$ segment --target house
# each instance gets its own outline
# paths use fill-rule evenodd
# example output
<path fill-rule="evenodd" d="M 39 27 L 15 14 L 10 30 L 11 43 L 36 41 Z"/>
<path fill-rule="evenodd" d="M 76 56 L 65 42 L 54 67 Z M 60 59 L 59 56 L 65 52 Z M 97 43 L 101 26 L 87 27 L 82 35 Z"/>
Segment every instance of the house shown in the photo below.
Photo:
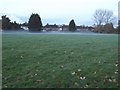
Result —
<path fill-rule="evenodd" d="M 57 24 L 51 25 L 48 24 L 44 26 L 43 29 L 43 30 L 50 31 L 60 31 L 61 30 L 61 26 L 59 25 L 55 25 Z"/>
<path fill-rule="evenodd" d="M 64 25 L 66 24 L 60 25 L 55 25 L 57 24 L 51 25 L 48 24 L 44 26 L 43 29 L 43 30 L 50 31 L 69 31 L 69 25 Z M 93 28 L 94 30 L 94 28 L 90 26 L 86 26 L 82 25 L 83 26 L 76 26 L 78 32 L 79 31 L 86 31 L 91 30 L 91 32 Z"/>
<path fill-rule="evenodd" d="M 62 31 L 69 31 L 69 25 L 62 25 Z"/>
<path fill-rule="evenodd" d="M 87 26 L 81 25 L 83 26 L 76 26 L 78 32 L 79 31 L 92 31 L 94 28 L 91 26 Z"/>
<path fill-rule="evenodd" d="M 44 26 L 43 29 L 43 30 L 50 31 L 68 31 L 68 27 L 70 26 L 66 25 L 55 25 L 57 24 L 51 25 L 48 24 Z"/>
<path fill-rule="evenodd" d="M 28 23 L 26 22 L 22 24 L 20 24 L 20 27 L 24 30 L 28 31 Z"/>

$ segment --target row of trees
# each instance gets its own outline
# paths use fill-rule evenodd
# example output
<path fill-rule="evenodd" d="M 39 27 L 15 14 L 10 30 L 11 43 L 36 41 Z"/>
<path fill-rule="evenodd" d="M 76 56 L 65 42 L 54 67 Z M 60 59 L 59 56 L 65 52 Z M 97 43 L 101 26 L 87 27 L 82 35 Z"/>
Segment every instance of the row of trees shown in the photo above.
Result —
<path fill-rule="evenodd" d="M 94 20 L 96 24 L 95 28 L 95 32 L 105 32 L 111 30 L 111 31 L 113 30 L 113 26 L 112 21 L 113 23 L 116 19 L 116 18 L 113 14 L 113 12 L 109 10 L 99 9 L 97 10 L 96 10 L 93 16 L 93 20 Z M 40 16 L 37 14 L 32 14 L 30 17 L 27 25 L 29 29 L 29 31 L 41 31 L 42 29 L 42 22 Z M 21 29 L 19 23 L 18 25 L 15 21 L 14 23 L 9 21 L 11 20 L 7 17 L 6 16 L 2 16 L 2 29 L 5 30 Z M 73 19 L 72 19 L 69 24 L 69 31 L 73 31 L 72 32 L 76 31 L 76 25 Z"/>
<path fill-rule="evenodd" d="M 7 15 L 3 16 L 2 17 L 2 29 L 5 30 L 16 30 L 21 29 L 19 24 L 18 24 L 15 22 L 11 22 L 9 18 L 7 17 L 5 16 Z"/>
<path fill-rule="evenodd" d="M 42 22 L 40 16 L 37 14 L 32 14 L 30 17 L 27 25 L 29 29 L 29 31 L 41 31 L 42 29 Z M 6 14 L 5 16 L 2 16 L 2 29 L 5 30 L 16 30 L 21 29 L 19 24 L 15 22 L 11 22 L 11 21 L 7 16 L 6 18 Z M 69 30 L 71 31 L 75 31 L 76 30 L 76 26 L 74 20 L 71 20 L 69 26 Z"/>
<path fill-rule="evenodd" d="M 103 33 L 101 32 L 110 33 L 114 30 L 113 24 L 115 20 L 116 22 L 116 17 L 114 16 L 112 11 L 109 10 L 99 9 L 97 10 L 96 10 L 93 16 L 93 20 L 94 20 L 96 24 L 95 28 L 95 32 L 100 32 Z M 38 30 L 39 32 L 42 28 L 42 24 L 40 16 L 37 14 L 32 14 L 29 20 L 28 25 L 29 30 L 32 31 L 32 30 L 37 31 Z M 76 25 L 73 19 L 72 19 L 69 24 L 69 31 L 73 31 L 72 32 L 76 31 Z"/>

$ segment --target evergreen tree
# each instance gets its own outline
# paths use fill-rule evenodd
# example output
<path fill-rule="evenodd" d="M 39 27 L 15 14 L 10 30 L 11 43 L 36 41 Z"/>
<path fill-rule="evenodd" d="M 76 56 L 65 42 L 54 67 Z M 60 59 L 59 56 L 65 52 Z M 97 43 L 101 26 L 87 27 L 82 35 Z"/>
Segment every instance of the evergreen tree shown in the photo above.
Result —
<path fill-rule="evenodd" d="M 18 23 L 17 24 L 15 20 L 14 23 L 11 23 L 11 29 L 13 30 L 17 30 L 21 29 L 20 25 Z"/>
<path fill-rule="evenodd" d="M 10 22 L 11 20 L 7 17 L 5 16 L 7 15 L 3 16 L 2 17 L 2 30 L 20 30 L 21 28 L 19 24 L 15 22 L 17 21 L 14 21 L 14 23 Z"/>
<path fill-rule="evenodd" d="M 10 30 L 11 29 L 11 25 L 10 20 L 7 16 L 6 18 L 6 14 L 5 16 L 2 16 L 2 29 L 5 30 Z"/>
<path fill-rule="evenodd" d="M 29 31 L 41 31 L 42 27 L 42 24 L 40 16 L 37 14 L 32 14 L 29 19 L 28 25 Z"/>
<path fill-rule="evenodd" d="M 69 24 L 69 31 L 73 31 L 72 32 L 76 31 L 76 26 L 74 20 L 71 20 Z"/>

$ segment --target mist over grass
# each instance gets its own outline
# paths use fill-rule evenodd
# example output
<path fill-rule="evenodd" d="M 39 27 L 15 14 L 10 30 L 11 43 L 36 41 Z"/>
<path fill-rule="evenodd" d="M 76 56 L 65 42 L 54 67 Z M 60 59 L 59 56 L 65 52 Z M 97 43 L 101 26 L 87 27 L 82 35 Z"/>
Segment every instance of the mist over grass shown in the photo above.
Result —
<path fill-rule="evenodd" d="M 54 34 L 3 34 L 3 49 L 2 47 L 3 53 L 3 77 L 3 81 L 2 85 L 3 87 L 14 88 L 52 88 L 54 87 L 59 88 L 63 88 L 67 87 L 72 88 L 116 88 L 118 87 L 118 36 L 116 35 L 82 35 L 76 34 L 78 35 L 71 34 L 68 35 Z"/>
<path fill-rule="evenodd" d="M 82 30 L 77 32 L 72 32 L 66 31 L 68 32 L 62 31 L 47 31 L 35 32 L 31 32 L 27 30 L 2 30 L 4 31 L 0 31 L 0 33 L 5 34 L 74 34 L 87 35 L 118 35 L 116 34 L 109 34 L 101 33 L 97 33 L 90 31 L 86 31 Z"/>

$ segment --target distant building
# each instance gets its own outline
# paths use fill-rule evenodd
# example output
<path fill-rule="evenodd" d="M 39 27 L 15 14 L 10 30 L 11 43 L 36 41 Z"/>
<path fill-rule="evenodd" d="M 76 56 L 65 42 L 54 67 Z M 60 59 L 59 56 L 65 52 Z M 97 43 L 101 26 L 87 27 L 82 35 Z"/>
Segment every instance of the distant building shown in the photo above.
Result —
<path fill-rule="evenodd" d="M 67 25 L 62 25 L 62 31 L 69 31 L 69 26 Z"/>
<path fill-rule="evenodd" d="M 21 29 L 28 31 L 29 30 L 27 26 L 21 26 Z"/>
<path fill-rule="evenodd" d="M 76 26 L 78 32 L 79 31 L 91 31 L 95 29 L 91 26 L 86 26 L 82 25 L 80 26 Z"/>
<path fill-rule="evenodd" d="M 66 24 L 60 25 L 55 25 L 57 24 L 52 25 L 46 24 L 48 25 L 43 26 L 43 30 L 48 31 L 69 31 L 69 25 L 64 25 Z M 88 30 L 92 31 L 95 29 L 91 26 L 86 26 L 82 25 L 80 26 L 76 26 L 78 32 L 79 31 L 90 31 Z"/>
<path fill-rule="evenodd" d="M 59 25 L 55 25 L 57 24 L 51 25 L 48 24 L 44 26 L 43 29 L 43 30 L 50 31 L 60 31 L 61 30 L 61 26 Z"/>
<path fill-rule="evenodd" d="M 21 24 L 20 25 L 21 28 L 27 31 L 29 30 L 28 27 L 28 25 L 26 21 L 25 23 Z"/>

